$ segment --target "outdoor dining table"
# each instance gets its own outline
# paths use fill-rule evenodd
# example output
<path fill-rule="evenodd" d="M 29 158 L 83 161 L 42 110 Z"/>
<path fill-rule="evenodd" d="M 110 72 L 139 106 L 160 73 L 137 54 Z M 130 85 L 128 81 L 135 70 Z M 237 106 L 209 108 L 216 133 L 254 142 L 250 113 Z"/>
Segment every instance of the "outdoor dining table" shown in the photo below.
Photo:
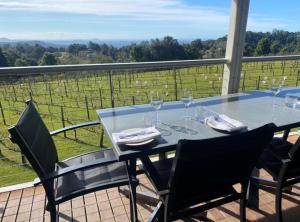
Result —
<path fill-rule="evenodd" d="M 119 132 L 132 128 L 141 128 L 145 127 L 145 116 L 155 114 L 154 109 L 148 104 L 113 108 L 101 109 L 96 111 L 104 128 L 111 141 L 115 154 L 120 161 L 127 161 L 129 172 L 134 178 L 136 175 L 136 167 L 137 159 L 140 159 L 145 166 L 151 168 L 151 161 L 149 156 L 155 154 L 163 154 L 167 152 L 175 150 L 179 139 L 203 139 L 212 138 L 229 135 L 223 132 L 217 131 L 198 121 L 194 117 L 197 113 L 198 107 L 204 107 L 209 110 L 220 114 L 224 114 L 243 123 L 250 130 L 272 122 L 277 126 L 276 131 L 285 131 L 284 135 L 286 138 L 291 128 L 300 127 L 300 109 L 294 109 L 290 108 L 285 105 L 285 98 L 286 94 L 291 94 L 300 95 L 300 88 L 284 88 L 276 97 L 269 90 L 261 91 L 255 91 L 226 95 L 228 96 L 219 96 L 197 99 L 194 100 L 192 106 L 188 108 L 190 119 L 184 118 L 186 111 L 184 105 L 179 101 L 169 102 L 165 102 L 162 107 L 158 112 L 160 123 L 158 126 L 161 136 L 156 138 L 151 142 L 143 145 L 137 146 L 120 145 L 113 140 L 112 133 Z M 131 212 L 131 221 L 137 220 L 137 212 Z M 131 191 L 134 199 L 136 196 L 136 191 L 134 185 Z"/>

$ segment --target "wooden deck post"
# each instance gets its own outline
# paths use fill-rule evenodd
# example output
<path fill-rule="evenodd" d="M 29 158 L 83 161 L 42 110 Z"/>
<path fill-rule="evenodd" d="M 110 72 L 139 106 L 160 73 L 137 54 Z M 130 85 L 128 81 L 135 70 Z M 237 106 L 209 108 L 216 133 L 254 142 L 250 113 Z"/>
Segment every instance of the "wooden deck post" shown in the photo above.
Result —
<path fill-rule="evenodd" d="M 244 43 L 245 39 L 247 22 L 249 6 L 249 0 L 232 0 L 229 31 L 228 33 L 225 58 L 227 59 L 227 63 L 224 65 L 224 69 L 222 89 L 222 95 L 225 95 L 238 92 L 239 88 L 239 84 L 241 71 L 241 65 L 244 47 Z"/>

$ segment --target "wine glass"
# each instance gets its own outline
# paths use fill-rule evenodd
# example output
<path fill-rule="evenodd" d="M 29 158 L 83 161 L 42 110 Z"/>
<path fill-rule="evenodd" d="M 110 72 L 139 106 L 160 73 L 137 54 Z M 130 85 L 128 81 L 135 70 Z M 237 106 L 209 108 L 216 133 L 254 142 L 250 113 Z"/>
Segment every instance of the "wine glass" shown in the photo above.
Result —
<path fill-rule="evenodd" d="M 281 91 L 284 81 L 284 80 L 282 81 L 274 79 L 273 78 L 271 84 L 270 89 L 272 92 L 274 97 L 276 97 Z"/>
<path fill-rule="evenodd" d="M 150 94 L 150 104 L 156 111 L 156 121 L 155 125 L 157 126 L 159 121 L 158 116 L 158 110 L 161 109 L 163 102 L 163 100 L 161 94 L 157 91 L 153 92 L 153 90 Z"/>
<path fill-rule="evenodd" d="M 278 108 L 280 104 L 278 100 L 275 98 L 277 98 L 276 96 L 281 92 L 282 88 L 283 85 L 285 80 L 284 79 L 282 80 L 272 79 L 270 89 L 273 94 L 272 105 L 272 118 L 275 122 L 278 111 Z"/>
<path fill-rule="evenodd" d="M 193 99 L 191 90 L 187 89 L 185 89 L 184 88 L 183 93 L 181 100 L 184 103 L 185 107 L 185 118 L 187 118 L 187 119 L 191 117 L 188 114 L 188 108 L 192 103 Z"/>

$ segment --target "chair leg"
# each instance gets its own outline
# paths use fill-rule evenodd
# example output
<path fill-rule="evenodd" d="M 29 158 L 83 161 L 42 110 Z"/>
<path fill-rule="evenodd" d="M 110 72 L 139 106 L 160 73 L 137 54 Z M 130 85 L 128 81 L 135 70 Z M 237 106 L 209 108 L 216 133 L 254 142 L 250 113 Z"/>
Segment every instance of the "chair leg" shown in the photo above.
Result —
<path fill-rule="evenodd" d="M 276 202 L 275 200 L 276 204 L 275 202 L 276 212 L 276 222 L 281 222 L 283 221 L 282 214 L 282 189 L 277 187 L 276 192 Z"/>
<path fill-rule="evenodd" d="M 50 214 L 51 222 L 55 222 L 58 221 L 58 216 L 56 211 L 56 207 L 55 204 L 50 204 L 52 203 L 48 202 L 46 208 L 46 210 L 50 212 Z"/>
<path fill-rule="evenodd" d="M 131 160 L 127 162 L 126 163 L 128 174 L 129 181 L 130 199 L 129 197 L 130 205 L 130 218 L 131 222 L 135 222 L 138 221 L 137 211 L 136 200 L 136 186 L 137 186 L 136 182 L 133 181 L 133 178 L 136 178 L 136 160 Z"/>
<path fill-rule="evenodd" d="M 161 200 L 156 207 L 155 207 L 153 211 L 150 215 L 148 219 L 148 222 L 155 222 L 156 220 L 156 218 L 159 222 L 162 221 L 160 216 L 162 213 L 163 208 L 163 204 Z"/>
<path fill-rule="evenodd" d="M 138 221 L 137 217 L 137 213 L 136 196 L 136 187 L 132 187 L 136 185 L 132 183 L 132 184 L 129 185 L 130 195 L 129 194 L 130 210 L 130 220 L 131 222 L 135 222 Z"/>
<path fill-rule="evenodd" d="M 259 205 L 259 189 L 257 185 L 251 179 L 248 187 L 247 194 L 247 206 L 253 209 L 258 209 Z M 255 168 L 254 169 L 251 176 L 256 178 L 260 178 L 259 177 L 260 174 L 259 169 Z"/>
<path fill-rule="evenodd" d="M 240 221 L 242 222 L 246 222 L 246 197 L 245 199 L 244 197 L 240 199 Z"/>
<path fill-rule="evenodd" d="M 241 192 L 242 196 L 240 200 L 240 221 L 242 222 L 246 222 L 246 213 L 247 197 L 247 190 L 248 186 L 244 184 L 242 184 L 241 188 Z"/>

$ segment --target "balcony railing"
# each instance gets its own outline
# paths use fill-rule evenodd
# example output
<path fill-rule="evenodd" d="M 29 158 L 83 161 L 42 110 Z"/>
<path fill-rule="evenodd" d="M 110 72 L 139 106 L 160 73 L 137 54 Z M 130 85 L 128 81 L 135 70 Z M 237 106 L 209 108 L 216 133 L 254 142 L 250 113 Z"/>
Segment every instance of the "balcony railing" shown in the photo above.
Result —
<path fill-rule="evenodd" d="M 198 98 L 217 95 L 221 93 L 223 69 L 227 59 L 216 59 L 181 61 L 155 62 L 112 64 L 68 65 L 33 67 L 22 67 L 0 68 L 0 186 L 8 185 L 32 180 L 35 176 L 17 147 L 9 141 L 7 127 L 15 123 L 24 107 L 24 102 L 28 99 L 33 99 L 49 129 L 53 130 L 81 122 L 97 119 L 95 109 L 149 103 L 149 92 L 155 90 L 159 91 L 165 96 L 164 101 L 180 100 L 182 89 L 187 88 L 192 89 L 194 98 Z M 276 56 L 243 58 L 243 64 L 240 83 L 240 91 L 245 91 L 261 89 L 267 89 L 272 78 L 284 79 L 287 86 L 298 86 L 300 67 L 299 63 L 300 55 L 292 56 Z M 99 145 L 103 147 L 111 146 L 100 125 L 70 132 L 54 137 L 56 143 L 60 149 L 58 149 L 60 160 L 82 152 L 98 149 Z"/>

